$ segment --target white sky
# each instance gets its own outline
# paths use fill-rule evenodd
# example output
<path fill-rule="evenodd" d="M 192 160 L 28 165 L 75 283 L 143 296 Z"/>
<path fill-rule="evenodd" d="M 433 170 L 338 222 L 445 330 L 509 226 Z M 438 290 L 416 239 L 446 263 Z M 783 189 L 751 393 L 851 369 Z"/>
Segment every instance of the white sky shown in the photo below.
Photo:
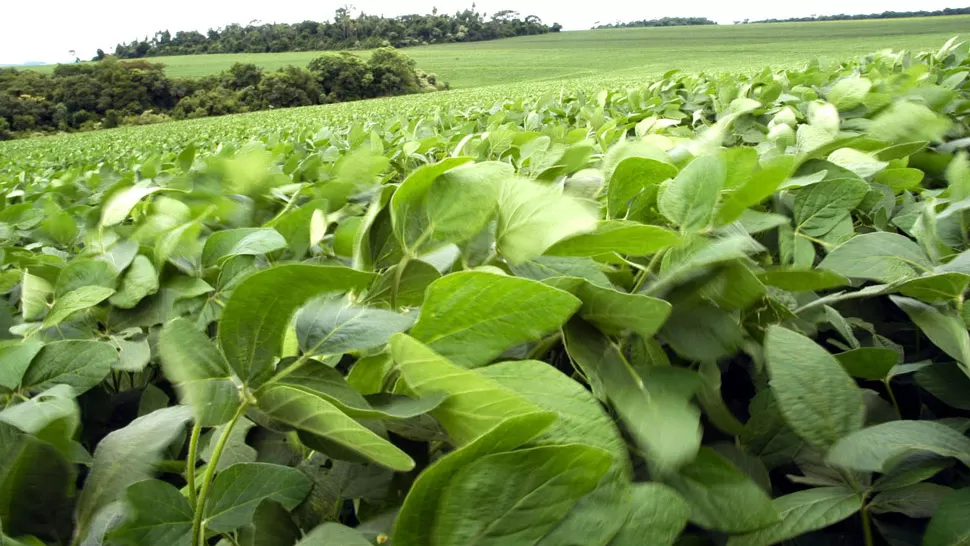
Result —
<path fill-rule="evenodd" d="M 173 0 L 139 5 L 128 0 L 100 0 L 94 3 L 62 0 L 0 0 L 0 64 L 18 64 L 30 61 L 69 61 L 68 52 L 73 49 L 84 60 L 91 58 L 99 47 L 110 53 L 116 44 L 150 36 L 158 30 L 200 30 L 256 20 L 263 22 L 293 22 L 331 19 L 336 8 L 349 2 L 366 13 L 393 16 L 411 13 L 429 13 L 434 6 L 442 12 L 453 13 L 471 6 L 472 0 L 362 0 L 326 2 L 299 0 L 277 2 L 262 0 Z M 880 12 L 884 11 L 933 10 L 966 5 L 966 0 L 817 0 L 811 2 L 766 0 L 695 0 L 691 2 L 657 2 L 651 7 L 641 0 L 600 0 L 593 2 L 582 0 L 477 0 L 478 11 L 490 14 L 503 9 L 516 9 L 523 17 L 533 13 L 547 23 L 559 22 L 566 30 L 587 29 L 596 22 L 608 23 L 618 20 L 650 19 L 668 16 L 703 16 L 728 25 L 734 20 L 795 17 L 819 14 Z"/>

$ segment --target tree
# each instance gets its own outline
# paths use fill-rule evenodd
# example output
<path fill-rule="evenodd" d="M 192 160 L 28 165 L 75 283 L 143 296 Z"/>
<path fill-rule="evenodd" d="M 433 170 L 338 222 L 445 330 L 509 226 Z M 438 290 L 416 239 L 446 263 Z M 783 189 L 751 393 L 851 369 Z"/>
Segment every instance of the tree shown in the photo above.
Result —
<path fill-rule="evenodd" d="M 367 63 L 359 57 L 349 52 L 340 53 L 318 57 L 309 63 L 308 68 L 313 74 L 319 87 L 327 102 L 338 102 L 366 98 L 370 97 L 374 77 Z"/>
<path fill-rule="evenodd" d="M 376 49 L 367 63 L 373 78 L 374 96 L 383 96 L 404 94 L 416 92 L 419 88 L 415 68 L 415 61 L 407 56 L 390 47 Z"/>

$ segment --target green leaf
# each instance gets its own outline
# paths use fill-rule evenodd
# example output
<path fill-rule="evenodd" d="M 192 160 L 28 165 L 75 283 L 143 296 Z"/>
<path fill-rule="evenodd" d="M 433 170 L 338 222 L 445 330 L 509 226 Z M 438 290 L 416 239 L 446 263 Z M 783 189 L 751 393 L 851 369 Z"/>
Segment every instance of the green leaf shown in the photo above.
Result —
<path fill-rule="evenodd" d="M 819 269 L 828 269 L 844 276 L 890 283 L 911 279 L 932 270 L 932 265 L 917 243 L 901 235 L 884 232 L 875 232 L 854 237 L 831 251 L 819 265 Z"/>
<path fill-rule="evenodd" d="M 296 264 L 288 264 L 255 273 L 244 279 L 235 289 L 226 304 L 219 327 L 219 341 L 230 365 L 240 378 L 247 383 L 261 383 L 272 371 L 274 359 L 281 355 L 284 334 L 292 317 L 299 307 L 315 296 L 364 288 L 373 281 L 373 275 L 343 267 Z"/>
<path fill-rule="evenodd" d="M 636 374 L 615 345 L 593 328 L 579 320 L 573 320 L 564 327 L 564 337 L 568 354 L 583 372 L 593 387 L 593 393 L 608 398 L 655 470 L 661 474 L 668 473 L 693 460 L 701 442 L 700 411 L 689 402 L 694 393 L 690 387 L 683 388 L 681 379 L 675 375 L 651 375 L 646 382 Z"/>
<path fill-rule="evenodd" d="M 144 298 L 157 292 L 159 288 L 158 276 L 151 260 L 142 255 L 137 255 L 122 280 L 118 292 L 112 295 L 109 300 L 111 304 L 118 308 L 129 309 L 133 308 Z"/>
<path fill-rule="evenodd" d="M 911 102 L 901 101 L 893 104 L 875 117 L 869 126 L 868 131 L 872 137 L 888 142 L 898 143 L 919 140 L 935 141 L 942 138 L 950 126 L 950 121 L 945 117 L 930 110 L 927 106 Z"/>
<path fill-rule="evenodd" d="M 582 201 L 560 194 L 552 188 L 521 178 L 508 178 L 505 182 L 500 193 L 496 237 L 497 250 L 511 264 L 520 264 L 541 255 L 549 248 L 561 240 L 574 235 L 594 231 L 598 218 Z"/>
<path fill-rule="evenodd" d="M 96 386 L 109 374 L 112 368 L 119 360 L 118 352 L 109 344 L 97 341 L 77 340 L 51 342 L 44 346 L 34 358 L 24 374 L 21 384 L 23 388 L 38 392 L 59 384 L 70 385 L 79 395 Z"/>
<path fill-rule="evenodd" d="M 846 519 L 862 509 L 863 497 L 855 492 L 842 487 L 821 487 L 797 492 L 774 499 L 774 506 L 781 518 L 779 522 L 752 533 L 733 537 L 728 540 L 728 546 L 768 546 L 782 543 L 805 533 L 825 528 Z"/>
<path fill-rule="evenodd" d="M 411 330 L 412 336 L 443 356 L 464 367 L 474 367 L 486 364 L 514 345 L 541 339 L 543 335 L 560 327 L 579 307 L 582 302 L 568 293 L 536 281 L 481 272 L 468 271 L 450 274 L 434 282 L 428 289 L 420 317 Z"/>
<path fill-rule="evenodd" d="M 53 293 L 53 288 L 51 284 L 41 277 L 30 274 L 26 269 L 23 275 L 23 279 L 21 291 L 21 309 L 24 320 L 35 320 L 41 318 L 47 309 L 47 300 Z"/>
<path fill-rule="evenodd" d="M 612 458 L 606 451 L 589 446 L 575 444 L 563 446 L 545 446 L 511 452 L 488 455 L 473 462 L 453 475 L 440 500 L 441 505 L 449 507 L 438 515 L 433 534 L 435 543 L 496 545 L 534 543 L 555 526 L 581 497 L 593 489 L 610 467 Z M 483 504 L 481 499 L 493 499 Z"/>
<path fill-rule="evenodd" d="M 771 498 L 759 486 L 713 450 L 705 447 L 698 452 L 696 460 L 680 469 L 679 473 L 668 478 L 668 483 L 686 499 L 691 509 L 690 521 L 704 528 L 727 533 L 742 533 L 754 531 L 775 523 L 779 520 L 779 512 L 772 504 Z"/>
<path fill-rule="evenodd" d="M 442 495 L 456 474 L 476 460 L 490 454 L 510 451 L 526 443 L 540 434 L 550 426 L 557 417 L 553 412 L 533 411 L 508 417 L 466 445 L 442 457 L 418 475 L 406 497 L 394 525 L 393 535 L 396 546 L 424 546 L 434 543 L 433 533 L 436 526 L 435 521 L 447 509 L 441 502 Z"/>
<path fill-rule="evenodd" d="M 907 315 L 931 341 L 948 355 L 962 364 L 964 370 L 970 369 L 970 337 L 966 326 L 960 318 L 952 315 L 944 314 L 934 307 L 915 300 L 896 296 L 890 296 L 891 300 L 904 311 Z"/>
<path fill-rule="evenodd" d="M 970 542 L 970 520 L 966 517 L 967 511 L 970 507 L 970 488 L 963 488 L 949 494 L 945 498 L 930 521 L 923 538 L 922 546 L 962 546 Z"/>
<path fill-rule="evenodd" d="M 644 339 L 651 338 L 660 328 L 671 312 L 671 305 L 665 301 L 638 294 L 626 294 L 610 288 L 604 288 L 582 279 L 564 277 L 547 281 L 550 285 L 572 293 L 583 301 L 578 314 L 585 320 L 595 325 L 602 331 L 608 334 L 619 334 L 627 330 L 632 330 Z"/>
<path fill-rule="evenodd" d="M 791 174 L 794 164 L 794 156 L 779 156 L 768 161 L 739 186 L 738 185 L 722 203 L 717 213 L 717 224 L 725 225 L 742 218 L 746 210 L 770 197 Z"/>
<path fill-rule="evenodd" d="M 942 456 L 955 458 L 967 465 L 970 460 L 970 440 L 959 432 L 945 425 L 928 421 L 918 421 L 898 420 L 870 427 L 857 431 L 843 438 L 831 448 L 827 455 L 827 462 L 846 468 L 861 471 L 886 472 L 902 456 L 918 452 L 929 452 Z"/>
<path fill-rule="evenodd" d="M 834 355 L 848 374 L 854 377 L 871 380 L 885 380 L 891 370 L 900 360 L 899 354 L 892 349 L 875 347 L 862 347 Z"/>
<path fill-rule="evenodd" d="M 76 401 L 73 389 L 66 385 L 56 385 L 23 402 L 6 408 L 0 412 L 0 421 L 7 423 L 52 445 L 68 460 L 73 457 L 73 439 L 80 423 L 80 409 Z"/>
<path fill-rule="evenodd" d="M 827 448 L 844 436 L 861 428 L 865 418 L 865 409 L 861 392 L 836 358 L 809 339 L 795 332 L 779 326 L 773 326 L 768 329 L 765 341 L 765 356 L 771 381 L 771 389 L 785 418 L 794 431 L 811 444 L 823 449 Z"/>
<path fill-rule="evenodd" d="M 587 389 L 552 366 L 540 361 L 528 360 L 499 363 L 476 370 L 482 375 L 495 381 L 499 384 L 518 393 L 541 409 L 556 413 L 559 417 L 543 435 L 532 441 L 532 445 L 558 445 L 580 443 L 600 448 L 612 454 L 616 463 L 626 474 L 630 473 L 626 444 L 616 426 L 593 395 Z"/>
<path fill-rule="evenodd" d="M 13 391 L 20 386 L 23 377 L 31 362 L 42 348 L 44 343 L 33 340 L 11 341 L 0 341 L 0 362 L 4 363 L 0 367 L 0 387 Z"/>
<path fill-rule="evenodd" d="M 77 312 L 95 306 L 107 299 L 116 292 L 112 289 L 98 286 L 84 286 L 56 298 L 50 311 L 44 319 L 43 324 L 45 328 L 56 326 Z"/>
<path fill-rule="evenodd" d="M 658 203 L 660 212 L 683 231 L 697 231 L 707 227 L 711 224 L 722 187 L 726 180 L 726 169 L 721 159 L 716 156 L 703 156 L 695 159 L 684 168 L 660 193 Z"/>
<path fill-rule="evenodd" d="M 682 498 L 669 488 L 657 483 L 637 483 L 632 485 L 628 499 L 629 511 L 622 526 L 609 543 L 610 546 L 634 546 L 646 544 L 660 546 L 673 544 L 685 526 L 690 515 L 690 507 Z"/>
<path fill-rule="evenodd" d="M 896 290 L 906 296 L 930 303 L 941 303 L 957 300 L 962 297 L 970 283 L 970 275 L 953 272 L 915 278 L 896 286 Z"/>
<path fill-rule="evenodd" d="M 792 292 L 817 291 L 848 285 L 850 281 L 843 276 L 831 271 L 820 269 L 779 269 L 765 271 L 758 273 L 759 280 L 766 285 L 781 288 Z"/>
<path fill-rule="evenodd" d="M 413 323 L 415 319 L 390 311 L 353 305 L 339 300 L 320 298 L 312 301 L 296 315 L 296 332 L 302 352 L 310 355 L 327 354 L 339 354 L 366 349 L 385 344 L 392 334 L 407 330 Z"/>
<path fill-rule="evenodd" d="M 840 110 L 848 110 L 853 108 L 860 104 L 868 93 L 872 86 L 872 82 L 869 79 L 861 77 L 852 77 L 839 80 L 828 90 L 827 98 L 834 106 Z"/>
<path fill-rule="evenodd" d="M 131 513 L 125 523 L 110 533 L 109 537 L 123 544 L 135 546 L 191 546 L 191 539 L 193 519 L 193 511 L 188 502 L 176 488 L 169 483 L 158 480 L 145 480 L 133 484 L 127 489 L 125 494 Z"/>
<path fill-rule="evenodd" d="M 179 393 L 181 401 L 192 408 L 195 422 L 204 427 L 212 427 L 228 422 L 234 414 L 240 403 L 238 391 L 230 377 L 231 373 L 226 359 L 205 334 L 198 330 L 191 320 L 178 318 L 165 325 L 159 336 L 158 351 L 164 374 L 175 386 Z"/>
<path fill-rule="evenodd" d="M 498 196 L 505 179 L 512 177 L 514 172 L 510 165 L 502 162 L 484 162 L 465 165 L 469 158 L 449 158 L 437 164 L 425 166 L 412 172 L 396 190 L 390 202 L 390 213 L 394 232 L 404 249 L 416 256 L 422 249 L 430 250 L 446 244 L 465 241 L 481 231 L 492 218 L 498 204 Z"/>
<path fill-rule="evenodd" d="M 105 261 L 81 258 L 75 260 L 62 270 L 57 278 L 54 295 L 59 298 L 70 292 L 89 285 L 94 285 L 112 289 L 116 287 L 116 278 L 119 273 L 112 264 Z"/>
<path fill-rule="evenodd" d="M 287 247 L 286 239 L 273 228 L 239 228 L 217 231 L 207 238 L 202 253 L 202 262 L 204 266 L 215 266 L 219 261 L 233 256 L 244 255 L 258 255 L 267 254 Z"/>
<path fill-rule="evenodd" d="M 144 183 L 140 183 L 133 186 L 125 188 L 112 194 L 105 202 L 102 208 L 100 226 L 106 227 L 118 224 L 124 221 L 133 208 L 140 200 L 149 195 L 162 190 L 162 187 L 151 187 Z"/>
<path fill-rule="evenodd" d="M 588 258 L 540 256 L 524 263 L 510 266 L 509 269 L 517 276 L 529 279 L 541 281 L 558 277 L 574 277 L 586 279 L 593 284 L 603 287 L 612 287 L 610 281 L 596 262 Z"/>
<path fill-rule="evenodd" d="M 256 462 L 258 455 L 257 451 L 246 443 L 246 439 L 250 431 L 256 424 L 242 416 L 232 428 L 224 445 L 222 453 L 217 463 L 216 471 L 219 472 L 235 464 Z M 203 448 L 198 455 L 201 460 L 207 463 L 211 462 L 217 444 L 227 425 L 220 425 L 212 430 L 208 435 L 208 439 Z"/>
<path fill-rule="evenodd" d="M 311 484 L 309 479 L 297 469 L 266 463 L 240 463 L 227 468 L 218 474 L 212 484 L 204 516 L 204 524 L 207 528 L 217 532 L 228 532 L 250 522 L 257 507 L 263 500 L 270 499 L 278 503 L 288 510 L 292 510 L 306 497 Z"/>
<path fill-rule="evenodd" d="M 463 369 L 414 339 L 404 334 L 397 334 L 391 338 L 392 357 L 401 378 L 397 385 L 397 392 L 407 391 L 421 397 L 434 395 L 440 392 L 447 393 L 449 397 L 431 413 L 447 432 L 454 443 L 460 446 L 470 443 L 502 422 L 514 416 L 538 412 L 540 408 L 529 402 L 517 393 L 474 371 Z"/>
<path fill-rule="evenodd" d="M 163 451 L 175 440 L 191 417 L 191 410 L 183 405 L 159 410 L 138 418 L 125 427 L 110 433 L 100 441 L 94 453 L 94 462 L 86 479 L 84 488 L 78 498 L 76 515 L 77 527 L 76 534 L 83 539 L 91 521 L 103 507 L 119 499 L 130 485 L 150 478 L 156 464 L 161 460 Z"/>
<path fill-rule="evenodd" d="M 919 386 L 933 396 L 950 406 L 959 409 L 970 410 L 970 399 L 967 395 L 970 390 L 970 379 L 962 367 L 956 363 L 934 363 L 917 371 L 914 377 Z"/>
<path fill-rule="evenodd" d="M 894 194 L 899 194 L 919 187 L 925 176 L 924 172 L 918 169 L 910 168 L 887 168 L 875 174 L 873 178 L 873 182 L 884 185 L 890 188 Z"/>
<path fill-rule="evenodd" d="M 793 209 L 796 232 L 815 237 L 821 237 L 831 231 L 840 222 L 849 216 L 851 210 L 860 204 L 871 188 L 863 179 L 850 179 L 827 180 L 796 191 Z"/>
<path fill-rule="evenodd" d="M 673 232 L 663 228 L 624 220 L 601 221 L 593 232 L 574 236 L 556 243 L 545 252 L 549 256 L 568 256 L 589 257 L 614 252 L 631 256 L 645 256 L 677 244 L 680 240 L 680 236 Z"/>
<path fill-rule="evenodd" d="M 609 218 L 620 218 L 626 216 L 630 211 L 631 203 L 649 187 L 654 187 L 664 181 L 673 178 L 677 175 L 677 168 L 666 162 L 644 157 L 629 157 L 619 162 L 612 173 L 607 192 L 607 205 Z M 611 151 L 620 147 L 609 148 Z"/>
<path fill-rule="evenodd" d="M 408 260 L 400 279 L 397 295 L 397 305 L 404 307 L 418 307 L 422 305 L 427 287 L 442 276 L 440 272 L 431 265 L 421 260 Z M 374 283 L 367 295 L 368 303 L 384 302 L 390 305 L 398 264 L 385 271 Z"/>
<path fill-rule="evenodd" d="M 874 496 L 869 505 L 869 510 L 874 514 L 889 513 L 901 513 L 912 518 L 927 518 L 932 517 L 947 495 L 953 492 L 951 488 L 931 483 L 918 483 L 909 486 L 880 492 Z"/>
<path fill-rule="evenodd" d="M 415 463 L 408 455 L 386 440 L 348 416 L 318 393 L 311 389 L 288 384 L 268 384 L 257 392 L 256 396 L 260 409 L 274 419 L 287 425 L 323 438 L 342 449 L 347 450 L 392 470 L 403 471 L 411 470 Z"/>
<path fill-rule="evenodd" d="M 328 522 L 316 527 L 294 546 L 372 546 L 372 544 L 363 534 L 356 530 L 334 522 Z"/>

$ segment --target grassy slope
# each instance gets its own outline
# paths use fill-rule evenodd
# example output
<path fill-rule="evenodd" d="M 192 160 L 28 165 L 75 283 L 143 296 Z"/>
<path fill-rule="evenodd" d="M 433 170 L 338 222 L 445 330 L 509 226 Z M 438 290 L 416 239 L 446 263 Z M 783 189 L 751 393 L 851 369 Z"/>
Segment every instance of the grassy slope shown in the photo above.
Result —
<path fill-rule="evenodd" d="M 756 70 L 768 66 L 782 66 L 801 63 L 816 57 L 840 59 L 884 48 L 922 50 L 938 47 L 949 37 L 970 29 L 970 16 L 881 20 L 766 24 L 734 26 L 710 26 L 578 31 L 477 43 L 437 45 L 407 49 L 407 53 L 417 60 L 419 66 L 444 78 L 456 88 L 606 74 L 635 76 L 657 74 L 675 68 L 687 71 L 715 70 L 722 71 Z M 271 54 L 240 54 L 161 57 L 153 59 L 166 64 L 170 75 L 180 77 L 198 77 L 224 70 L 235 62 L 253 62 L 271 70 L 289 64 L 304 65 L 321 52 L 290 52 Z"/>

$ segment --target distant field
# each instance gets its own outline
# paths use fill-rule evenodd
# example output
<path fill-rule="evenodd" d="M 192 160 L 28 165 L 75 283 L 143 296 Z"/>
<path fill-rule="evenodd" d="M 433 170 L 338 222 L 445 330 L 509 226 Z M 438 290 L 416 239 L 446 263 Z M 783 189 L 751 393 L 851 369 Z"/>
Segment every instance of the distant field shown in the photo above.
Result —
<path fill-rule="evenodd" d="M 951 36 L 970 31 L 970 16 L 879 20 L 625 29 L 567 32 L 486 42 L 438 45 L 406 49 L 421 68 L 439 75 L 457 88 L 613 74 L 630 76 L 658 74 L 674 68 L 686 71 L 741 71 L 756 70 L 769 66 L 789 66 L 815 58 L 842 59 L 884 48 L 924 50 L 938 47 Z M 252 62 L 271 70 L 290 64 L 303 65 L 323 52 L 290 52 L 286 53 L 210 55 L 160 57 L 151 59 L 166 64 L 168 74 L 177 77 L 199 77 L 222 71 L 236 62 Z M 52 70 L 51 65 L 35 69 Z"/>

